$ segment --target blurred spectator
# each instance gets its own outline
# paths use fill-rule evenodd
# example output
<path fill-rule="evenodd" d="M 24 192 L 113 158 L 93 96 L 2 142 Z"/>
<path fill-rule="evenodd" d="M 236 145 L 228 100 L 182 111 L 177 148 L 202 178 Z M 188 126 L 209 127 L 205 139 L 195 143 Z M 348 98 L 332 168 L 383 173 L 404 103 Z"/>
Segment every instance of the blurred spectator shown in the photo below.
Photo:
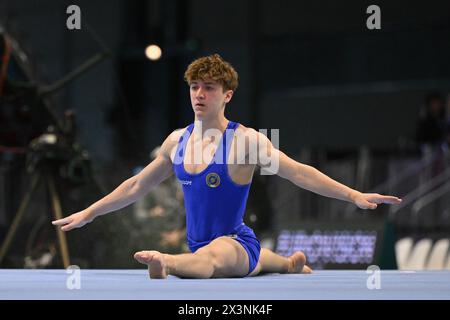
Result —
<path fill-rule="evenodd" d="M 446 116 L 445 126 L 446 136 L 447 147 L 449 147 L 450 145 L 450 92 L 447 96 Z"/>
<path fill-rule="evenodd" d="M 152 246 L 156 250 L 173 252 L 188 251 L 186 244 L 185 221 L 185 213 L 182 190 L 180 185 L 174 175 L 172 175 L 139 200 L 134 203 L 134 213 L 142 228 L 140 236 L 142 236 L 148 241 L 152 242 Z M 151 160 L 154 160 L 158 154 L 160 147 L 156 147 L 151 153 Z"/>
<path fill-rule="evenodd" d="M 445 155 L 448 151 L 449 126 L 446 113 L 446 105 L 444 96 L 440 93 L 434 92 L 426 96 L 424 109 L 419 119 L 417 127 L 416 138 L 424 159 L 432 157 L 434 159 L 425 178 L 427 180 L 441 173 L 445 168 L 446 164 L 445 159 Z"/>
<path fill-rule="evenodd" d="M 425 101 L 425 106 L 420 115 L 417 127 L 416 140 L 421 147 L 429 147 L 433 148 L 441 146 L 447 140 L 446 113 L 445 101 L 442 94 L 435 92 L 427 95 Z"/>

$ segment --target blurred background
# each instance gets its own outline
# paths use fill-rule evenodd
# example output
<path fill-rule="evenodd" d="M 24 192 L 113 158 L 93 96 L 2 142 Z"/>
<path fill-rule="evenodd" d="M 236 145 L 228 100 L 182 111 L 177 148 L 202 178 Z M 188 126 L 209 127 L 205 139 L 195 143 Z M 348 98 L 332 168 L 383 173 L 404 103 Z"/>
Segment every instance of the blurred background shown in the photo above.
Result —
<path fill-rule="evenodd" d="M 286 255 L 297 249 L 304 250 L 313 268 L 364 268 L 371 264 L 394 269 L 450 269 L 449 245 L 450 229 L 450 173 L 448 148 L 450 141 L 450 3 L 443 1 L 412 2 L 408 1 L 334 1 L 268 0 L 228 1 L 97 0 L 83 1 L 31 0 L 0 0 L 0 241 L 0 268 L 60 268 L 70 263 L 85 268 L 141 268 L 131 257 L 136 250 L 153 249 L 174 253 L 185 251 L 183 195 L 173 177 L 137 203 L 96 220 L 88 226 L 67 234 L 67 248 L 60 250 L 65 241 L 50 224 L 55 211 L 65 216 L 85 208 L 146 166 L 154 156 L 158 146 L 171 131 L 193 122 L 188 88 L 183 79 L 184 70 L 194 58 L 217 52 L 239 72 L 239 88 L 225 111 L 228 118 L 255 129 L 280 129 L 280 149 L 296 160 L 313 166 L 335 179 L 361 191 L 391 194 L 404 198 L 399 206 L 381 206 L 375 211 L 365 212 L 347 203 L 319 196 L 298 188 L 280 177 L 255 175 L 247 208 L 246 223 L 253 228 L 264 245 Z M 381 29 L 368 29 L 366 23 L 371 14 L 365 12 L 372 3 L 381 8 Z M 81 29 L 68 30 L 66 23 L 73 12 L 66 9 L 75 4 L 80 10 Z M 151 45 L 160 47 L 161 57 L 152 58 L 153 51 Z"/>

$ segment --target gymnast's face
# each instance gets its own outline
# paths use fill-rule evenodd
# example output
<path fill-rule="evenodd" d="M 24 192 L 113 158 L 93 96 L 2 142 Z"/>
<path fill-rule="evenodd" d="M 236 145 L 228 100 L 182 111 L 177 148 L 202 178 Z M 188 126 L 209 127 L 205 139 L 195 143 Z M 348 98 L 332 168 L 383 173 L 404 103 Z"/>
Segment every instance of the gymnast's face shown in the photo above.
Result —
<path fill-rule="evenodd" d="M 224 91 L 222 85 L 216 81 L 208 80 L 193 80 L 190 85 L 190 94 L 191 102 L 195 115 L 198 120 L 213 118 L 221 114 L 226 104 L 230 101 L 233 94 L 232 90 Z"/>

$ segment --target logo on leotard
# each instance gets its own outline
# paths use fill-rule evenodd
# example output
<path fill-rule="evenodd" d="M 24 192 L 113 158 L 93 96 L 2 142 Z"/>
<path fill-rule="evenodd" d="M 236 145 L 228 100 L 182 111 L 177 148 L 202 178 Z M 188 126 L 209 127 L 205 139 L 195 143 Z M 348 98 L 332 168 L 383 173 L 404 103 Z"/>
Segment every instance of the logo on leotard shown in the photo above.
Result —
<path fill-rule="evenodd" d="M 192 185 L 192 181 L 190 180 L 179 180 L 182 185 L 188 185 L 186 186 Z"/>
<path fill-rule="evenodd" d="M 216 173 L 209 173 L 206 177 L 206 183 L 209 187 L 214 188 L 218 186 L 219 186 L 220 182 L 220 178 L 218 174 Z"/>

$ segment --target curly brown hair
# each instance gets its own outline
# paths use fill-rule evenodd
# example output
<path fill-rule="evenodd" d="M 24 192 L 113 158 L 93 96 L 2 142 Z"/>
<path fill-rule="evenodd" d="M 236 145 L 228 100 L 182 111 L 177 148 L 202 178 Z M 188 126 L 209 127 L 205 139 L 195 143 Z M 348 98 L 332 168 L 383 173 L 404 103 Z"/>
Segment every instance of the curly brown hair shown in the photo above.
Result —
<path fill-rule="evenodd" d="M 214 54 L 208 56 L 202 57 L 195 60 L 189 65 L 184 75 L 184 80 L 190 85 L 193 80 L 212 80 L 221 84 L 225 93 L 226 90 L 236 90 L 238 86 L 238 75 L 232 65 L 226 61 L 218 54 Z"/>

